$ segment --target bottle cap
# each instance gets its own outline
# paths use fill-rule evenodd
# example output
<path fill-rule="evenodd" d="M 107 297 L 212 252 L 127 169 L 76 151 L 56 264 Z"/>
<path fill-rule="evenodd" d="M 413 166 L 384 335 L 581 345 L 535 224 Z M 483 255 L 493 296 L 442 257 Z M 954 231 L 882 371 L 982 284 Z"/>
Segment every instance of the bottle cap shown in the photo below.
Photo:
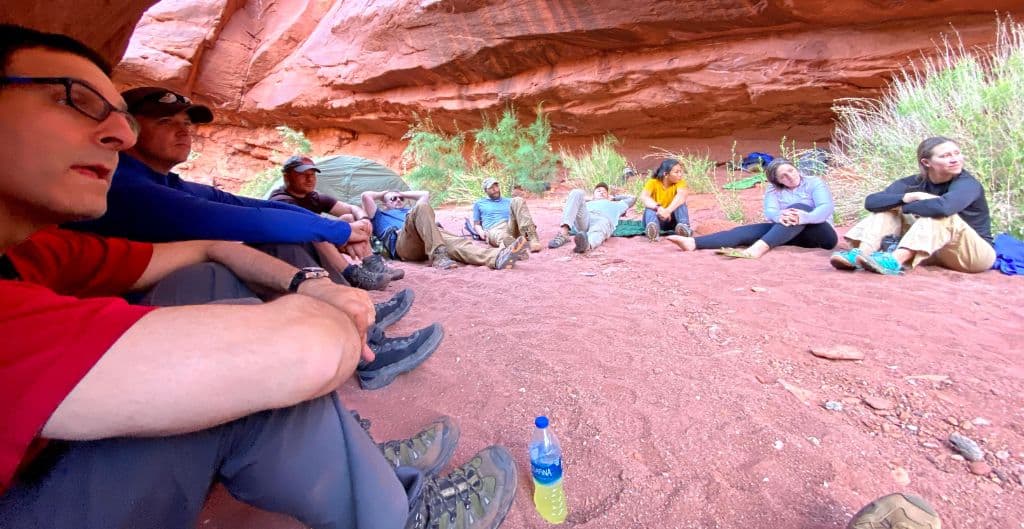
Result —
<path fill-rule="evenodd" d="M 535 426 L 538 428 L 547 428 L 549 424 L 549 419 L 545 416 L 538 416 L 535 420 Z"/>

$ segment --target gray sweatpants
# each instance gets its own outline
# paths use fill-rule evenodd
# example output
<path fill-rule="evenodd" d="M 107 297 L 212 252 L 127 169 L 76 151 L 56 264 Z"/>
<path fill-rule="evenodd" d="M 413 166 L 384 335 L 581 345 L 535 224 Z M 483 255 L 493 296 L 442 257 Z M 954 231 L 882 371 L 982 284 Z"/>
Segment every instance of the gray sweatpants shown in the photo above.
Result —
<path fill-rule="evenodd" d="M 3 529 L 46 528 L 103 529 L 194 528 L 212 484 L 219 481 L 237 499 L 263 509 L 288 514 L 310 527 L 329 529 L 391 529 L 403 526 L 408 515 L 410 498 L 420 493 L 422 474 L 410 467 L 392 468 L 364 430 L 333 393 L 295 406 L 253 414 L 217 427 L 182 435 L 153 438 L 115 438 L 84 442 L 51 442 L 0 498 L 0 525 Z M 254 295 L 222 266 L 208 263 L 189 267 L 169 276 L 149 292 L 143 302 L 156 305 L 207 303 L 233 297 L 243 303 L 256 300 Z"/>
<path fill-rule="evenodd" d="M 596 248 L 611 236 L 614 230 L 611 221 L 602 215 L 590 213 L 586 206 L 586 199 L 583 190 L 575 189 L 570 192 L 563 210 L 562 224 L 574 229 L 578 232 L 585 232 L 591 249 Z"/>

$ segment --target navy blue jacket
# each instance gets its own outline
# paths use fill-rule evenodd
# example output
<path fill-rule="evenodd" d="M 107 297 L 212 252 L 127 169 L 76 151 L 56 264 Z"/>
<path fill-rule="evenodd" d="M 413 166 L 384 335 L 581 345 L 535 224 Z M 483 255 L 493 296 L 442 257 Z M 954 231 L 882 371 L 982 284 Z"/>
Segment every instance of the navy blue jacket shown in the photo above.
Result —
<path fill-rule="evenodd" d="M 160 174 L 129 155 L 122 153 L 108 195 L 108 212 L 99 219 L 69 224 L 67 228 L 147 242 L 166 242 L 192 240 L 226 240 L 250 243 L 302 243 L 326 241 L 341 245 L 348 241 L 352 229 L 347 222 L 321 217 L 302 208 L 284 203 L 235 196 L 206 185 L 183 181 L 176 173 Z"/>

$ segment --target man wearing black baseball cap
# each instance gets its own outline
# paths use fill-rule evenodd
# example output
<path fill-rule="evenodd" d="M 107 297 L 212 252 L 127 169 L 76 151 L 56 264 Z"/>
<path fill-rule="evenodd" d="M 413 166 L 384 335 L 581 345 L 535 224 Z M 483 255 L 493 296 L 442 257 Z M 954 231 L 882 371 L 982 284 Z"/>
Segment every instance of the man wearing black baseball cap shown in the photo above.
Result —
<path fill-rule="evenodd" d="M 144 242 L 168 242 L 198 240 L 225 240 L 249 243 L 296 267 L 323 270 L 304 247 L 310 243 L 336 247 L 369 240 L 371 228 L 369 219 L 351 223 L 321 217 L 302 208 L 283 203 L 241 197 L 201 184 L 184 181 L 170 169 L 188 159 L 191 149 L 194 118 L 206 122 L 213 118 L 209 108 L 192 103 L 188 98 L 167 89 L 146 87 L 124 91 L 128 110 L 139 124 L 138 140 L 132 148 L 120 153 L 119 160 L 107 198 L 107 212 L 98 220 L 69 224 L 69 228 Z M 376 305 L 376 321 L 369 334 L 369 347 L 380 354 L 380 360 L 358 367 L 360 385 L 366 389 L 377 389 L 390 383 L 398 373 L 413 369 L 428 358 L 440 344 L 444 332 L 438 324 L 421 329 L 407 337 L 391 338 L 384 336 L 384 328 L 398 320 L 411 308 L 414 293 L 406 288 L 388 301 Z M 329 274 L 336 283 L 348 284 L 343 275 Z"/>

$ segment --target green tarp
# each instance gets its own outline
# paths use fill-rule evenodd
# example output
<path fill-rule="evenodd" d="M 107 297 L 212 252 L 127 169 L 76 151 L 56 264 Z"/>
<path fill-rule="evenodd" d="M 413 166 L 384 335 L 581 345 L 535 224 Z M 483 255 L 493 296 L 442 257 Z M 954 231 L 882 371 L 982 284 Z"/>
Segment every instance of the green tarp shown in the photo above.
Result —
<path fill-rule="evenodd" d="M 382 191 L 386 190 L 405 191 L 410 189 L 404 180 L 396 173 L 387 167 L 372 160 L 356 156 L 344 155 L 336 155 L 314 160 L 320 170 L 316 190 L 334 197 L 349 204 L 360 205 L 360 193 L 367 191 Z M 278 177 L 263 198 L 268 198 L 272 191 L 283 186 L 283 178 Z"/>

